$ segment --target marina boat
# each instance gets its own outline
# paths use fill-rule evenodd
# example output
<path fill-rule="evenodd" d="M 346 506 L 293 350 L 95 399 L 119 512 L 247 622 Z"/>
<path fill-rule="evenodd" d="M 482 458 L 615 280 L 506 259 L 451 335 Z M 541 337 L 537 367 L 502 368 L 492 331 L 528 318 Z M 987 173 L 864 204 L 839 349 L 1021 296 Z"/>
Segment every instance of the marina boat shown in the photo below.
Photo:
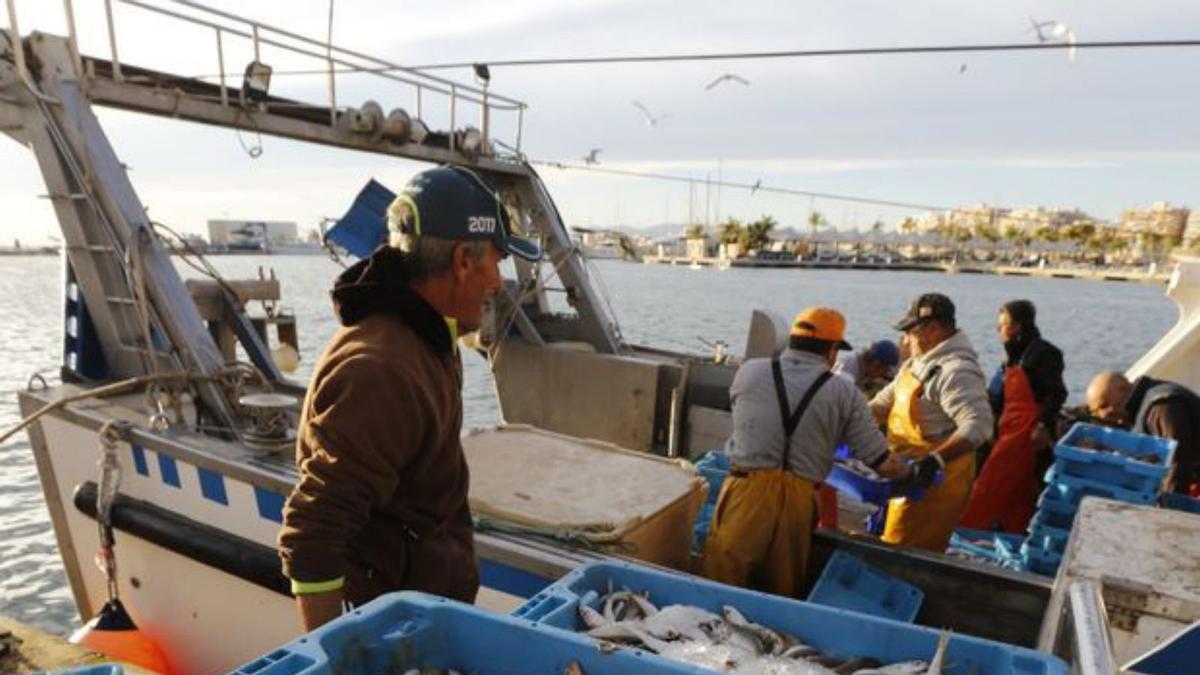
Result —
<path fill-rule="evenodd" d="M 82 55 L 73 15 L 67 35 L 21 34 L 13 2 L 8 4 L 10 30 L 0 48 L 0 129 L 34 152 L 63 232 L 66 265 L 63 383 L 21 391 L 20 402 L 63 563 L 81 618 L 92 617 L 108 597 L 108 579 L 91 562 L 99 543 L 97 520 L 116 529 L 118 565 L 114 583 L 138 624 L 167 654 L 174 672 L 189 675 L 228 671 L 302 632 L 274 549 L 283 502 L 297 479 L 289 447 L 303 385 L 286 379 L 272 358 L 268 326 L 286 343 L 289 323 L 275 315 L 252 317 L 245 304 L 258 296 L 254 282 L 183 283 L 93 110 L 99 106 L 259 132 L 340 149 L 471 167 L 495 184 L 524 234 L 539 238 L 548 257 L 541 266 L 518 261 L 483 335 L 503 420 L 561 436 L 648 458 L 685 458 L 722 445 L 730 431 L 729 387 L 739 359 L 683 354 L 630 343 L 623 338 L 545 186 L 521 154 L 525 103 L 489 90 L 444 79 L 184 0 L 114 0 L 183 29 L 210 31 L 216 37 L 213 63 L 224 73 L 223 42 L 248 41 L 256 54 L 243 83 L 208 82 L 121 61 L 112 13 L 98 29 L 111 37 L 109 55 Z M 1050 579 L 892 547 L 823 530 L 814 543 L 814 570 L 836 550 L 848 551 L 919 586 L 927 595 L 921 622 L 983 637 L 1070 654 L 1038 633 L 1057 636 L 1068 612 L 1052 603 L 1057 589 Z M 481 605 L 509 609 L 582 563 L 625 551 L 510 523 L 482 524 L 476 540 L 482 578 Z M 307 102 L 274 97 L 257 75 L 270 70 L 257 55 L 261 44 L 315 61 L 333 77 L 343 69 L 409 89 L 416 107 L 388 111 L 372 101 L 349 109 L 332 100 Z M 1180 265 L 1169 291 L 1183 309 L 1182 321 L 1133 369 L 1200 387 L 1200 265 Z M 777 317 L 757 311 L 751 319 L 746 357 L 768 355 L 780 347 L 787 332 Z M 563 283 L 571 305 L 554 311 L 545 291 L 552 277 Z M 696 505 L 685 500 L 670 529 L 689 524 Z M 688 561 L 665 555 L 651 561 L 687 570 Z M 492 135 L 501 115 L 513 135 L 503 140 Z M 445 120 L 428 113 L 435 98 L 450 112 Z M 248 363 L 230 364 L 230 355 L 243 353 Z"/>

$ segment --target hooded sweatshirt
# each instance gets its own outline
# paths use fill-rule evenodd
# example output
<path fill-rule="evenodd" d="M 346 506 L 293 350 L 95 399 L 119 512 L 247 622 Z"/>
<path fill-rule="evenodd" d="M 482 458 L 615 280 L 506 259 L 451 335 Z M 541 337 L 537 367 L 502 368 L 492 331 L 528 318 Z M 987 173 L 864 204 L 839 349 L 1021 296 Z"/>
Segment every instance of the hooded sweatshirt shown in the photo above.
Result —
<path fill-rule="evenodd" d="M 966 439 L 976 448 L 992 438 L 993 432 L 993 417 L 987 393 L 986 379 L 978 361 L 978 356 L 966 334 L 960 330 L 927 353 L 909 360 L 902 368 L 910 368 L 915 376 L 925 382 L 924 390 L 918 401 L 918 422 L 926 440 L 941 441 L 953 434 Z M 893 389 L 896 383 L 893 379 L 871 402 L 871 409 L 877 413 L 889 412 L 894 400 Z"/>
<path fill-rule="evenodd" d="M 469 475 L 460 440 L 462 420 L 461 365 L 450 327 L 441 315 L 410 289 L 408 267 L 403 252 L 384 246 L 339 276 L 332 294 L 341 326 L 318 361 L 301 413 L 296 451 L 299 479 L 285 506 L 279 545 L 284 570 L 297 593 L 342 588 L 346 600 L 358 605 L 386 592 L 405 589 L 423 591 L 472 603 L 478 587 L 468 495 Z"/>

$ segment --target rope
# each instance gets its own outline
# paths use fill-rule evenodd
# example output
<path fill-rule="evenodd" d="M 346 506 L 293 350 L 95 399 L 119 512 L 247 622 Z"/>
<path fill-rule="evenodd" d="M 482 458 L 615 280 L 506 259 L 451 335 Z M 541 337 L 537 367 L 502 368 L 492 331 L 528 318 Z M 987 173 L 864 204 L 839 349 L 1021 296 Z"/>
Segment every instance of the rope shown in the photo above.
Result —
<path fill-rule="evenodd" d="M 233 367 L 220 370 L 211 375 L 181 372 L 164 373 L 138 376 L 88 390 L 82 393 L 58 399 L 43 406 L 0 435 L 0 445 L 44 416 L 69 404 L 89 399 L 107 397 L 122 394 L 156 382 L 189 381 L 218 381 L 233 375 L 245 376 L 252 373 L 262 386 L 269 386 L 268 380 L 260 372 L 245 364 L 239 364 Z"/>
<path fill-rule="evenodd" d="M 111 510 L 119 489 L 121 477 L 121 470 L 116 451 L 117 441 L 127 441 L 130 423 L 125 421 L 109 420 L 101 428 L 99 432 L 102 455 L 100 461 L 101 475 L 97 492 L 96 504 L 100 546 L 97 555 L 97 562 L 105 577 L 109 602 L 118 598 L 117 571 L 115 552 L 115 542 L 111 518 Z"/>
<path fill-rule="evenodd" d="M 473 515 L 472 520 L 476 531 L 488 531 L 537 538 L 553 542 L 564 543 L 591 551 L 610 551 L 615 550 L 623 552 L 632 551 L 633 547 L 630 543 L 599 543 L 591 539 L 585 534 L 577 530 L 525 525 L 499 520 L 485 516 Z"/>

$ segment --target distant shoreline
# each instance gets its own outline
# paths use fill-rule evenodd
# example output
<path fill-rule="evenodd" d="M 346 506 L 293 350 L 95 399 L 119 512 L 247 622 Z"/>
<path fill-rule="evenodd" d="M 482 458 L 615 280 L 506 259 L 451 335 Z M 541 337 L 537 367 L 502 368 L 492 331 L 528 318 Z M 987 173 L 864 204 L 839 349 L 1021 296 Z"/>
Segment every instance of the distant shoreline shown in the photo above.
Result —
<path fill-rule="evenodd" d="M 662 264 L 680 266 L 786 269 L 848 270 L 873 271 L 911 271 L 1025 277 L 1070 279 L 1166 284 L 1170 277 L 1170 267 L 1164 272 L 1149 273 L 1141 269 L 1119 268 L 1088 268 L 1055 266 L 1037 267 L 1027 267 L 976 263 L 962 264 L 935 262 L 843 262 L 833 261 L 741 258 L 732 260 L 723 260 L 716 258 L 700 258 L 646 256 L 642 261 L 647 264 Z"/>

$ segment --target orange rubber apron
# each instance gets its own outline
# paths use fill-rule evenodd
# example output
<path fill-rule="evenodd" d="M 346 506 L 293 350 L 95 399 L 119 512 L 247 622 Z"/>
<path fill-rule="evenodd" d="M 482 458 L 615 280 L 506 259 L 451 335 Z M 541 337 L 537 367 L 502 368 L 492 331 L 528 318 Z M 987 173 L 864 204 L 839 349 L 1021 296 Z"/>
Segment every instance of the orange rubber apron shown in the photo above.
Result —
<path fill-rule="evenodd" d="M 930 488 L 919 501 L 899 498 L 890 501 L 882 540 L 890 544 L 922 548 L 939 552 L 944 551 L 969 495 L 975 470 L 974 453 L 967 453 L 947 463 L 941 484 Z M 894 397 L 887 424 L 889 448 L 894 452 L 911 459 L 920 459 L 928 455 L 939 442 L 927 440 L 921 431 L 918 406 L 924 383 L 905 367 L 898 376 L 893 391 Z"/>
<path fill-rule="evenodd" d="M 779 363 L 776 359 L 772 364 L 780 405 L 784 436 L 784 451 L 779 467 L 747 470 L 734 467 L 723 484 L 714 511 L 701 569 L 702 575 L 720 583 L 745 587 L 788 597 L 799 597 L 806 580 L 806 570 L 817 511 L 814 482 L 797 475 L 788 468 L 792 437 L 809 403 L 831 374 L 827 371 L 817 378 L 794 411 L 789 412 Z"/>
<path fill-rule="evenodd" d="M 1004 376 L 1004 406 L 999 423 L 998 436 L 974 486 L 961 520 L 963 527 L 987 530 L 996 528 L 1014 534 L 1024 532 L 1035 509 L 1039 485 L 1036 468 L 1036 451 L 1031 436 L 1039 421 L 1040 411 L 1027 375 L 1020 366 L 1007 366 Z"/>

